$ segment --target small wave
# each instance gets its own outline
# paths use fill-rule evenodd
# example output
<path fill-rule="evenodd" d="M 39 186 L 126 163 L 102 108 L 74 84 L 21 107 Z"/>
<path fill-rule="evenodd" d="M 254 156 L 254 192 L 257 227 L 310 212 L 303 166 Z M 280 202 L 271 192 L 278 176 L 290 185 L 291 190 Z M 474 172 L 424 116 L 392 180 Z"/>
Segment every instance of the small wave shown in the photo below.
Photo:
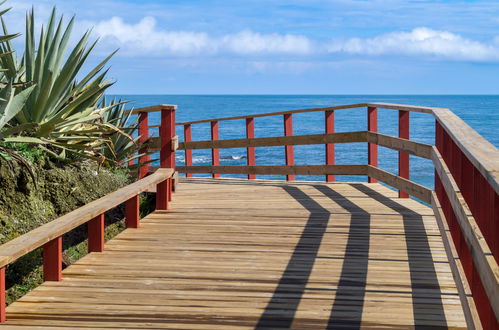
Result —
<path fill-rule="evenodd" d="M 246 156 L 242 155 L 240 156 L 234 155 L 230 155 L 228 156 L 221 156 L 220 160 L 239 160 L 246 159 Z"/>

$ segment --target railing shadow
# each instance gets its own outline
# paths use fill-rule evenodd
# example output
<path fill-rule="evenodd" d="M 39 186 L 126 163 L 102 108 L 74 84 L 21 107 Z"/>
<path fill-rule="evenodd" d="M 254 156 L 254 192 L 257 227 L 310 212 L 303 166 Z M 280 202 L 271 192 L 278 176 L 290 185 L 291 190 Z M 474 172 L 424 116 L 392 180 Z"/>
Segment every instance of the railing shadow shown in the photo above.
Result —
<path fill-rule="evenodd" d="M 331 213 L 297 187 L 291 186 L 281 186 L 285 191 L 311 213 L 293 253 L 272 297 L 265 309 L 257 324 L 256 329 L 271 327 L 290 328 L 294 319 L 299 303 L 305 291 L 306 286 L 316 260 L 321 243 L 327 228 Z M 335 300 L 328 322 L 327 328 L 341 328 L 345 326 L 355 329 L 360 327 L 363 306 L 367 273 L 369 245 L 369 214 L 337 192 L 325 186 L 319 185 L 313 186 L 352 214 L 342 269 Z M 345 317 L 345 305 L 349 306 L 349 317 Z M 282 298 L 287 293 L 287 299 Z"/>
<path fill-rule="evenodd" d="M 361 325 L 362 313 L 364 305 L 364 301 L 369 259 L 370 223 L 370 214 L 340 194 L 329 187 L 324 185 L 315 185 L 314 187 L 326 196 L 335 202 L 351 214 L 351 217 L 341 272 L 332 309 L 328 321 L 327 329 L 338 329 L 342 328 L 359 329 Z M 348 316 L 346 316 L 345 306 L 349 307 Z"/>
<path fill-rule="evenodd" d="M 392 199 L 385 196 L 363 184 L 351 184 L 351 186 L 402 215 L 407 247 L 407 251 L 411 283 L 413 307 L 413 312 L 414 324 L 416 329 L 427 329 L 428 318 L 431 317 L 433 323 L 440 323 L 444 328 L 446 325 L 446 319 L 442 299 L 442 294 L 438 280 L 430 247 L 422 216 Z"/>
<path fill-rule="evenodd" d="M 297 187 L 293 186 L 282 186 L 283 189 L 306 209 L 309 210 L 310 214 L 303 231 L 284 272 L 271 298 L 259 320 L 255 328 L 257 329 L 268 328 L 290 328 L 294 319 L 298 306 L 303 295 L 315 262 L 323 237 L 328 225 L 330 213 L 309 196 Z"/>

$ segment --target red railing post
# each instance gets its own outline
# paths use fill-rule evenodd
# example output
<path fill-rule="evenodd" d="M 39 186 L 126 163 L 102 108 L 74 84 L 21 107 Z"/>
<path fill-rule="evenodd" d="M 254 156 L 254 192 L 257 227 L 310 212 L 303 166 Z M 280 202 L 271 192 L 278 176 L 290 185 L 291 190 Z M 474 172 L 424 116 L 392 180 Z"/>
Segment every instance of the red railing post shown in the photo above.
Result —
<path fill-rule="evenodd" d="M 145 143 L 149 138 L 148 112 L 139 112 L 139 128 L 138 126 L 139 141 L 138 139 L 139 144 Z M 148 162 L 150 159 L 150 155 L 146 155 L 139 157 L 139 162 L 140 166 L 139 171 L 139 179 L 144 178 L 148 174 L 150 165 Z M 140 154 L 149 152 L 147 146 L 142 147 L 139 151 Z M 148 163 L 144 165 L 142 165 L 143 163 Z"/>
<path fill-rule="evenodd" d="M 368 131 L 373 132 L 378 132 L 378 112 L 376 107 L 368 107 Z M 368 143 L 368 164 L 375 167 L 378 167 L 378 147 L 376 144 Z M 376 179 L 369 177 L 368 180 L 369 183 L 376 183 L 377 181 Z"/>
<path fill-rule="evenodd" d="M 3 268 L 0 268 L 0 323 L 4 323 L 6 320 L 6 272 L 5 267 L 1 267 Z"/>
<path fill-rule="evenodd" d="M 287 136 L 293 136 L 292 114 L 284 114 L 284 135 Z M 294 165 L 294 146 L 292 145 L 289 145 L 285 146 L 285 152 L 286 166 L 290 166 Z M 295 175 L 286 175 L 286 179 L 287 181 L 291 181 L 295 180 Z"/>
<path fill-rule="evenodd" d="M 325 111 L 325 130 L 326 134 L 329 134 L 334 133 L 335 129 L 334 122 L 334 111 Z M 331 143 L 325 145 L 326 161 L 326 165 L 334 165 L 335 163 L 335 145 Z M 335 180 L 335 175 L 327 174 L 326 177 L 326 182 L 334 182 Z"/>
<path fill-rule="evenodd" d="M 156 199 L 156 210 L 167 210 L 168 208 L 168 202 L 170 199 L 169 195 L 170 193 L 168 189 L 168 181 L 170 181 L 170 179 L 168 179 L 158 184 L 157 185 L 156 190 L 157 188 Z"/>
<path fill-rule="evenodd" d="M 136 195 L 125 202 L 125 216 L 126 228 L 139 228 L 140 224 L 140 196 Z"/>
<path fill-rule="evenodd" d="M 209 124 L 211 124 L 211 140 L 214 141 L 219 139 L 218 121 L 213 121 Z M 219 166 L 220 164 L 220 160 L 219 149 L 217 148 L 212 148 L 212 165 L 215 166 Z M 219 178 L 221 174 L 212 173 L 213 178 Z"/>
<path fill-rule="evenodd" d="M 405 111 L 399 110 L 399 137 L 405 139 L 410 139 L 410 111 Z M 409 165 L 410 158 L 408 153 L 402 152 L 399 151 L 399 159 L 398 168 L 399 176 L 404 178 L 409 179 L 410 175 L 410 163 Z M 399 198 L 408 198 L 409 194 L 400 190 L 399 191 Z"/>
<path fill-rule="evenodd" d="M 175 153 L 172 147 L 172 141 L 175 134 L 175 106 L 164 106 L 161 110 L 160 140 L 160 168 L 170 168 L 175 169 Z M 172 188 L 171 180 L 166 180 L 157 185 L 156 201 L 157 209 L 167 209 L 167 201 L 171 200 Z"/>
<path fill-rule="evenodd" d="M 192 140 L 191 124 L 188 124 L 184 125 L 184 142 L 191 142 Z M 185 165 L 188 166 L 192 166 L 192 149 L 185 149 Z M 186 177 L 192 177 L 192 173 L 186 173 Z"/>
<path fill-rule="evenodd" d="M 254 118 L 246 118 L 246 138 L 250 139 L 255 137 L 254 132 Z M 253 147 L 247 147 L 247 165 L 250 166 L 255 166 L 256 164 L 256 159 L 255 148 Z M 256 175 L 254 174 L 249 174 L 247 179 L 256 179 Z"/>
<path fill-rule="evenodd" d="M 105 215 L 101 214 L 88 222 L 88 228 L 87 226 L 88 234 L 88 252 L 104 252 L 104 243 L 105 219 Z"/>
<path fill-rule="evenodd" d="M 62 236 L 60 236 L 46 243 L 43 247 L 43 261 L 44 281 L 62 281 Z"/>

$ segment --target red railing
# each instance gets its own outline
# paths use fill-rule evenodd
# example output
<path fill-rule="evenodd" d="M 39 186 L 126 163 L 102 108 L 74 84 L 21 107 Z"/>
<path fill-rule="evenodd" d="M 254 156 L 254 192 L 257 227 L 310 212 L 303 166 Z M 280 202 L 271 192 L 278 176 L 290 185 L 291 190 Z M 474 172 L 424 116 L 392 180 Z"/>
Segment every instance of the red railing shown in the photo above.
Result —
<path fill-rule="evenodd" d="M 459 252 L 454 274 L 458 279 L 465 276 L 469 284 L 462 287 L 463 304 L 470 304 L 470 310 L 476 305 L 482 326 L 489 329 L 498 328 L 497 318 L 499 314 L 498 289 L 499 271 L 497 267 L 499 252 L 499 208 L 498 193 L 499 151 L 480 136 L 449 110 L 437 108 L 378 103 L 366 103 L 334 107 L 295 110 L 245 116 L 210 119 L 179 123 L 184 126 L 185 138 L 179 149 L 184 149 L 186 166 L 177 168 L 189 177 L 194 173 L 211 173 L 215 178 L 222 174 L 247 174 L 249 179 L 255 179 L 257 174 L 285 174 L 287 180 L 294 180 L 296 174 L 324 174 L 327 182 L 333 182 L 337 174 L 367 174 L 369 182 L 382 181 L 399 189 L 399 198 L 406 198 L 413 195 L 432 205 L 436 213 L 442 210 L 452 237 L 452 243 Z M 366 107 L 368 123 L 365 137 L 358 132 L 352 132 L 349 137 L 339 135 L 349 133 L 335 133 L 335 110 Z M 410 141 L 410 111 L 431 114 L 436 117 L 436 147 Z M 410 181 L 410 154 L 431 159 L 435 165 L 435 199 L 431 191 Z M 293 113 L 323 111 L 325 115 L 325 135 L 293 136 Z M 345 142 L 368 142 L 367 167 L 360 165 L 335 165 L 335 144 Z M 323 141 L 325 148 L 325 166 L 294 166 L 294 145 L 318 144 Z M 254 138 L 255 117 L 283 116 L 284 138 Z M 256 166 L 255 147 L 272 146 L 284 145 L 286 166 Z M 378 109 L 398 110 L 398 138 L 378 134 Z M 219 121 L 246 120 L 246 139 L 219 140 L 218 131 Z M 220 166 L 218 149 L 224 148 L 245 147 L 247 151 L 247 166 Z M 378 145 L 398 150 L 398 176 L 378 169 Z M 192 141 L 191 134 L 192 124 L 211 123 L 211 141 Z M 212 149 L 212 166 L 193 166 L 192 149 Z M 465 295 L 474 297 L 471 302 Z M 445 176 L 443 185 L 441 175 Z M 469 319 L 472 312 L 467 312 Z"/>

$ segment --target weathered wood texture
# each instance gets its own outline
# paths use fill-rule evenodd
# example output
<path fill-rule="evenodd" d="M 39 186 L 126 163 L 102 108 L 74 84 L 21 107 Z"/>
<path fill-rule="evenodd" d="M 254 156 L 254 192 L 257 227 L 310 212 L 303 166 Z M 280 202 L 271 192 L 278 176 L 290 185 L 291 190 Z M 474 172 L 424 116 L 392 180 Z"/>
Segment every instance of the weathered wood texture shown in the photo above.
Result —
<path fill-rule="evenodd" d="M 479 276 L 495 314 L 497 319 L 499 316 L 499 267 L 477 223 L 467 205 L 462 194 L 438 150 L 434 146 L 432 156 L 436 172 L 440 178 L 443 187 L 449 200 L 462 232 L 464 240 L 467 245 L 472 257 L 473 262 L 478 271 Z"/>
<path fill-rule="evenodd" d="M 182 179 L 170 212 L 156 212 L 144 218 L 139 229 L 128 229 L 106 243 L 104 252 L 90 254 L 64 270 L 62 282 L 46 282 L 7 308 L 7 326 L 31 329 L 36 327 L 120 328 L 232 329 L 279 328 L 319 329 L 330 328 L 387 328 L 398 329 L 451 327 L 457 329 L 466 327 L 460 300 L 435 218 L 431 209 L 414 200 L 396 198 L 397 193 L 377 184 L 362 184 L 280 183 L 257 180 L 247 181 L 219 179 Z"/>
<path fill-rule="evenodd" d="M 251 166 L 227 165 L 221 166 L 197 165 L 195 166 L 177 166 L 176 169 L 181 173 L 194 173 L 227 174 L 242 174 L 275 175 L 324 175 L 328 174 L 341 175 L 367 175 L 367 165 L 292 165 L 288 166 L 284 165 L 280 166 L 269 165 Z"/>

